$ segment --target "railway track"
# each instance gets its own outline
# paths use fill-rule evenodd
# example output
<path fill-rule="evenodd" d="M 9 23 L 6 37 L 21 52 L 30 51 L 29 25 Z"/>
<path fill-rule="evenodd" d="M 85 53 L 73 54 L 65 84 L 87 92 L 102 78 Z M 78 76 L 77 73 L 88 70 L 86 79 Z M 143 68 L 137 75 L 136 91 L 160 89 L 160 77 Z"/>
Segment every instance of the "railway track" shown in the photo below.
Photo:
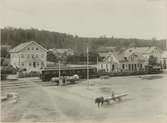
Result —
<path fill-rule="evenodd" d="M 31 81 L 16 80 L 11 81 L 13 80 L 8 80 L 6 81 L 1 81 L 1 95 L 5 94 L 9 92 L 17 92 L 17 90 L 27 88 L 32 88 L 37 86 Z"/>

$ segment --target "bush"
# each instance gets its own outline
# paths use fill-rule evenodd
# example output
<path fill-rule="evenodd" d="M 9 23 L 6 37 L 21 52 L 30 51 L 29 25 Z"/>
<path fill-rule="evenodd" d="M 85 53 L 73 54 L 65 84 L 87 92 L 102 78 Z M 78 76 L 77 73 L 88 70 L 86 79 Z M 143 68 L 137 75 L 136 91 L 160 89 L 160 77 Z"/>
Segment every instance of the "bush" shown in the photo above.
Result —
<path fill-rule="evenodd" d="M 7 74 L 1 74 L 1 80 L 6 80 L 7 78 Z"/>
<path fill-rule="evenodd" d="M 40 77 L 40 72 L 37 72 L 33 71 L 28 73 L 21 72 L 20 71 L 18 76 L 19 78 L 30 77 Z"/>
<path fill-rule="evenodd" d="M 1 66 L 1 74 L 16 74 L 17 70 L 12 66 Z"/>

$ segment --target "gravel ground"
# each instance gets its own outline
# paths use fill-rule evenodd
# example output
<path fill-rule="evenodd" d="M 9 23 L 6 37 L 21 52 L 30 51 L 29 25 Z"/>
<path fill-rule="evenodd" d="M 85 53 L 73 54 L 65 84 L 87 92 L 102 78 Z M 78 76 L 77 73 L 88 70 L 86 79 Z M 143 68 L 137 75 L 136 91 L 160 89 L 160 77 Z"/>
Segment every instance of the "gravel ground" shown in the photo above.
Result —
<path fill-rule="evenodd" d="M 2 121 L 8 122 L 12 121 L 16 122 L 21 121 L 32 122 L 66 122 L 64 121 L 73 122 L 80 122 L 84 121 L 97 122 L 117 122 L 156 122 L 167 123 L 167 106 L 166 102 L 167 96 L 166 82 L 167 78 L 166 74 L 155 74 L 157 75 L 152 75 L 121 77 L 114 77 L 107 79 L 93 79 L 89 80 L 89 88 L 87 81 L 82 81 L 77 84 L 73 85 L 63 86 L 44 86 L 38 83 L 39 79 L 33 78 L 29 78 L 18 80 L 21 82 L 27 83 L 32 86 L 25 88 L 15 88 L 10 90 L 18 93 L 19 97 L 17 103 L 10 103 L 10 100 L 2 102 L 2 113 L 1 115 Z M 106 104 L 99 108 L 94 103 L 94 99 L 99 96 L 110 96 L 112 90 L 119 94 L 128 90 L 128 96 L 124 97 L 121 102 L 111 102 L 110 104 Z M 4 94 L 8 90 L 2 89 Z"/>

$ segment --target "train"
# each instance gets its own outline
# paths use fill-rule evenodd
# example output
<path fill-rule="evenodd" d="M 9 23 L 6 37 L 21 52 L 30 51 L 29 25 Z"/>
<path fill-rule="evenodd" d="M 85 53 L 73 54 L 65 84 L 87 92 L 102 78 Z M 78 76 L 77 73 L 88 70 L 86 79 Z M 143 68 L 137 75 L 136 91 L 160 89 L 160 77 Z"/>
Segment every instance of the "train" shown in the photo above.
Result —
<path fill-rule="evenodd" d="M 82 66 L 84 67 L 60 67 L 62 68 L 54 67 L 44 68 L 41 73 L 41 77 L 42 81 L 50 81 L 52 77 L 59 77 L 59 73 L 61 77 L 62 76 L 71 76 L 75 75 L 75 74 L 79 76 L 80 79 L 86 79 L 87 77 L 87 72 L 89 72 L 88 76 L 90 77 L 88 78 L 96 78 L 97 76 L 97 68 L 95 67 L 90 66 L 88 67 Z"/>

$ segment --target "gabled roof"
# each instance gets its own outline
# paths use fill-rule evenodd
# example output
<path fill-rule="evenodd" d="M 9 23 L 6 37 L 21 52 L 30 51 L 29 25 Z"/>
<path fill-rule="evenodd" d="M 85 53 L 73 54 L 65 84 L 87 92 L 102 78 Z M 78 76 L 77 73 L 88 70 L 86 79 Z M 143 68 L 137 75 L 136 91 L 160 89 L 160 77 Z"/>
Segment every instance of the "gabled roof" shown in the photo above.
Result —
<path fill-rule="evenodd" d="M 9 52 L 18 52 L 22 50 L 24 48 L 33 43 L 34 43 L 40 47 L 47 52 L 47 49 L 44 48 L 40 45 L 34 41 L 30 41 L 28 42 L 22 43 L 13 48 L 14 49 L 9 50 Z"/>
<path fill-rule="evenodd" d="M 119 61 L 115 55 L 113 54 L 108 54 L 106 58 L 105 57 L 104 61 L 115 63 L 119 63 Z M 113 59 L 108 59 L 111 58 Z M 110 62 L 110 60 L 111 60 L 111 61 Z"/>
<path fill-rule="evenodd" d="M 115 54 L 111 52 L 107 54 L 103 60 L 105 62 L 119 63 L 119 61 Z M 113 59 L 110 59 L 111 58 Z"/>
<path fill-rule="evenodd" d="M 161 53 L 162 51 L 157 47 L 153 46 L 151 47 L 136 47 L 130 48 L 125 51 L 125 55 L 128 55 L 132 53 L 133 52 L 144 54 L 148 54 L 152 53 L 153 50 L 156 49 L 160 51 Z"/>
<path fill-rule="evenodd" d="M 127 62 L 128 61 L 130 56 L 135 55 L 139 58 L 138 61 L 144 61 L 144 57 L 143 57 L 142 53 L 134 51 L 130 52 L 125 52 L 128 50 L 124 51 L 123 51 L 118 54 L 117 53 L 117 57 L 120 62 Z"/>

